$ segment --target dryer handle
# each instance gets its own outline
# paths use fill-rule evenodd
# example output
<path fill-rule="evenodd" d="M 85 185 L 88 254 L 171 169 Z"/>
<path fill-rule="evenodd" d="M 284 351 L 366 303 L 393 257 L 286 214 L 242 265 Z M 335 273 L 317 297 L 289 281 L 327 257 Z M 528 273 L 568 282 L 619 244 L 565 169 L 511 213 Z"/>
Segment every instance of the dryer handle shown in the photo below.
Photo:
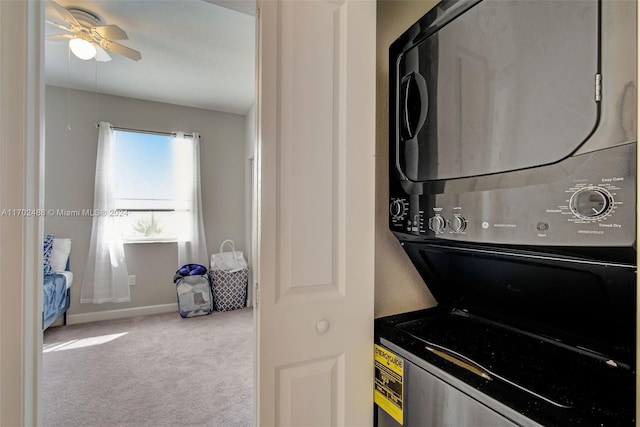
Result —
<path fill-rule="evenodd" d="M 400 109 L 401 135 L 402 139 L 406 140 L 414 138 L 421 128 L 425 120 L 428 107 L 427 98 L 427 87 L 426 82 L 423 77 L 414 71 L 403 78 L 401 82 L 400 99 Z"/>

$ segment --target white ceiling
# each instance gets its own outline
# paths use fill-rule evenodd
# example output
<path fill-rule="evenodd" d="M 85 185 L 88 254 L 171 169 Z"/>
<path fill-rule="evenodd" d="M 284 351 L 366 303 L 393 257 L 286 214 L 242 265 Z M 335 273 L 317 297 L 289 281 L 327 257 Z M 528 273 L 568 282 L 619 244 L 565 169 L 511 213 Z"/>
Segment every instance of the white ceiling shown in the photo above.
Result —
<path fill-rule="evenodd" d="M 241 114 L 245 114 L 254 102 L 255 76 L 255 1 L 249 0 L 58 0 L 63 7 L 79 7 L 90 11 L 101 18 L 103 24 L 117 24 L 128 34 L 129 40 L 122 40 L 122 44 L 141 52 L 142 59 L 136 62 L 113 53 L 109 62 L 83 61 L 68 53 L 66 41 L 45 41 L 45 68 L 46 84 L 140 99 Z M 46 24 L 46 34 L 64 32 Z"/>

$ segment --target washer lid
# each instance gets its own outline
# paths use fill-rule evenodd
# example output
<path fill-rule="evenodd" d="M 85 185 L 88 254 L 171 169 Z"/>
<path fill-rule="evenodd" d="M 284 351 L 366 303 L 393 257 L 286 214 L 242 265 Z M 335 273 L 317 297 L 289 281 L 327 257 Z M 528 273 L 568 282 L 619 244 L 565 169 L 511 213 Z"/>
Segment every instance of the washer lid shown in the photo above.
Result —
<path fill-rule="evenodd" d="M 581 347 L 609 355 L 630 365 L 634 365 L 635 335 L 635 265 L 595 262 L 589 260 L 522 251 L 508 251 L 499 248 L 454 244 L 433 244 L 403 241 L 403 247 L 438 303 L 501 322 L 534 333 L 551 337 L 574 347 Z"/>

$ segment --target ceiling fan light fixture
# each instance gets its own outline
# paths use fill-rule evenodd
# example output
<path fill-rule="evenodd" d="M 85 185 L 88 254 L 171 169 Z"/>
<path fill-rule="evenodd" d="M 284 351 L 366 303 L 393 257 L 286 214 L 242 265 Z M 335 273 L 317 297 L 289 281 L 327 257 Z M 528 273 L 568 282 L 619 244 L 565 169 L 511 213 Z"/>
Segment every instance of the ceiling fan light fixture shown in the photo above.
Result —
<path fill-rule="evenodd" d="M 83 60 L 90 60 L 96 56 L 97 50 L 95 46 L 90 42 L 86 40 L 79 38 L 74 38 L 69 41 L 69 46 L 74 55 Z"/>

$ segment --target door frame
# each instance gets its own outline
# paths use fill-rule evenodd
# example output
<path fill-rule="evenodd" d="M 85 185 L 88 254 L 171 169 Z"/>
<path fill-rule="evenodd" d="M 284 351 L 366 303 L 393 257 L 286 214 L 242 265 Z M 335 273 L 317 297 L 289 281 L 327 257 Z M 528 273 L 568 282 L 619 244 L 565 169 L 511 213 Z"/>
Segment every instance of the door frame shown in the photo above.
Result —
<path fill-rule="evenodd" d="M 23 211 L 15 211 L 0 218 L 0 273 L 2 280 L 0 294 L 0 425 L 42 425 L 40 386 L 42 359 L 42 326 L 41 321 L 42 293 L 37 291 L 42 287 L 42 242 L 43 218 L 39 209 L 43 208 L 44 96 L 43 70 L 44 56 L 43 45 L 44 1 L 1 1 L 0 9 L 0 123 L 0 209 L 27 209 Z"/>

